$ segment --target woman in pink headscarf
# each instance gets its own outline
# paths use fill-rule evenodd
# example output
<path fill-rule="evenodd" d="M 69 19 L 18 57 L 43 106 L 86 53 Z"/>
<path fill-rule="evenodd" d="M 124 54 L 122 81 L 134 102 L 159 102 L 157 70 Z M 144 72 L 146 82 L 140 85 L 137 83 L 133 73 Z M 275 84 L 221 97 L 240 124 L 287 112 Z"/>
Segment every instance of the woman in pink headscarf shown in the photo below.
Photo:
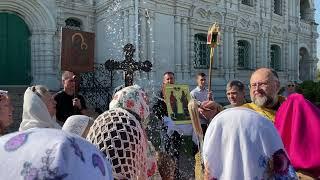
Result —
<path fill-rule="evenodd" d="M 291 94 L 288 98 L 280 107 L 276 114 L 275 121 L 275 125 L 279 132 L 283 141 L 286 150 L 288 154 L 292 164 L 297 171 L 300 172 L 299 175 L 305 175 L 310 176 L 314 178 L 320 178 L 320 113 L 320 109 L 307 100 L 300 94 Z"/>

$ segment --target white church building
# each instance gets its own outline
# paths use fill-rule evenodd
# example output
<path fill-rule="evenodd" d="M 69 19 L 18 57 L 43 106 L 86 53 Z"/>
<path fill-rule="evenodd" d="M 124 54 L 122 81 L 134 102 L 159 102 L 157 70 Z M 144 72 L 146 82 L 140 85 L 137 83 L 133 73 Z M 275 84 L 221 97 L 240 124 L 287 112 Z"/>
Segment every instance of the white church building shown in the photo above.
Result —
<path fill-rule="evenodd" d="M 60 57 L 61 27 L 70 26 L 86 31 L 95 33 L 95 63 L 104 63 L 108 58 L 123 60 L 122 47 L 127 43 L 133 43 L 136 48 L 135 59 L 139 61 L 151 60 L 154 69 L 148 74 L 143 73 L 136 75 L 136 79 L 147 79 L 153 85 L 160 86 L 163 72 L 172 70 L 176 76 L 176 82 L 195 86 L 194 75 L 198 72 L 208 73 L 209 50 L 206 44 L 206 34 L 210 25 L 217 21 L 221 28 L 221 43 L 215 51 L 213 75 L 213 90 L 216 98 L 225 98 L 225 85 L 229 80 L 238 79 L 248 83 L 251 72 L 258 67 L 270 67 L 276 69 L 283 83 L 289 80 L 303 81 L 315 79 L 316 67 L 318 60 L 316 56 L 317 52 L 316 41 L 318 37 L 317 30 L 318 25 L 315 21 L 315 11 L 314 0 L 0 0 L 0 49 L 1 75 L 0 86 L 15 86 L 35 84 L 43 84 L 54 90 L 60 89 Z M 121 84 L 123 80 L 119 79 L 115 84 Z"/>

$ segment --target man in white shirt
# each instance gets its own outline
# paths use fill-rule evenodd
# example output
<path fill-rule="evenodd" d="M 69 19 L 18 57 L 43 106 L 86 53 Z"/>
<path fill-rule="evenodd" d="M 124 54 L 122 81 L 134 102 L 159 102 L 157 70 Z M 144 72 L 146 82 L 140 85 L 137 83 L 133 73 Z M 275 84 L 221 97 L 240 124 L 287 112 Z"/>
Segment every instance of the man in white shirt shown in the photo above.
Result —
<path fill-rule="evenodd" d="M 192 98 L 198 101 L 199 108 L 204 107 L 204 105 L 209 102 L 207 101 L 209 100 L 214 101 L 212 92 L 208 92 L 208 90 L 206 87 L 206 74 L 202 73 L 199 73 L 196 75 L 197 87 L 190 92 L 191 98 Z M 198 140 L 197 138 L 193 138 L 194 141 L 193 152 L 195 156 L 195 175 L 196 179 L 203 179 L 202 176 L 203 176 L 201 168 L 201 160 L 199 151 Z M 204 135 L 208 126 L 210 118 L 208 120 L 205 116 L 201 115 L 201 111 L 200 114 L 200 122 L 203 133 Z"/>
<path fill-rule="evenodd" d="M 202 73 L 198 73 L 196 77 L 197 85 L 197 87 L 190 92 L 190 97 L 198 101 L 198 103 L 200 106 L 201 108 L 201 103 L 205 102 L 203 101 L 213 100 L 214 98 L 212 92 L 208 92 L 208 89 L 206 87 L 206 74 Z M 202 117 L 201 120 L 201 124 L 208 124 L 208 121 Z"/>

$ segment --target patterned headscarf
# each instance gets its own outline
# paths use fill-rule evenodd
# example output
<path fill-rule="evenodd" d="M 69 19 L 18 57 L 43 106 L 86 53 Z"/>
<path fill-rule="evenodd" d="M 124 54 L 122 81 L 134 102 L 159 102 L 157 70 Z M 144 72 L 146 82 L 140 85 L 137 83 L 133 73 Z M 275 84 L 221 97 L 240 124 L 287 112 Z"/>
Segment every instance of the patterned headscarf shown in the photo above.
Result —
<path fill-rule="evenodd" d="M 98 151 L 95 147 L 84 139 L 72 134 L 59 130 L 38 128 L 25 131 L 13 133 L 0 137 L 0 162 L 1 160 L 0 169 L 1 179 L 12 180 L 22 179 L 27 180 L 43 180 L 47 179 L 64 180 L 86 180 L 90 179 L 101 180 L 113 180 L 110 162 L 109 163 L 105 158 L 102 153 Z"/>
<path fill-rule="evenodd" d="M 147 158 L 147 139 L 145 133 L 140 124 L 134 116 L 126 110 L 120 108 L 116 108 L 111 110 L 107 111 L 102 114 L 96 119 L 91 127 L 89 132 L 87 136 L 87 140 L 91 142 L 97 146 L 103 153 L 110 158 L 113 166 L 113 175 L 115 179 L 147 179 L 147 170 L 146 166 Z"/>
<path fill-rule="evenodd" d="M 265 118 L 254 111 L 244 108 L 231 108 L 221 112 L 213 119 L 208 128 L 204 138 L 203 157 L 206 169 L 206 174 L 211 179 L 292 179 L 296 179 L 296 176 L 285 151 L 282 141 L 273 124 Z"/>
<path fill-rule="evenodd" d="M 126 87 L 120 90 L 114 94 L 113 99 L 110 103 L 109 105 L 109 109 L 122 108 L 128 111 L 134 115 L 138 116 L 138 117 L 142 124 L 143 128 L 146 128 L 147 125 L 149 120 L 149 116 L 150 114 L 148 102 L 146 94 L 143 90 L 142 88 L 137 85 L 133 85 L 133 86 Z"/>

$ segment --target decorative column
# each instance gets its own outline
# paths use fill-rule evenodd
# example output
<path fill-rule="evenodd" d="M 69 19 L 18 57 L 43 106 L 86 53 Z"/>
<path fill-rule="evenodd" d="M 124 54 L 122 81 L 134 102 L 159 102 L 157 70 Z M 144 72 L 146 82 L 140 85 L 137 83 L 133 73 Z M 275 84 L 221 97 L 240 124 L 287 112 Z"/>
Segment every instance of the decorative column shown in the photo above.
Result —
<path fill-rule="evenodd" d="M 264 41 L 263 39 L 264 43 L 264 56 L 263 60 L 264 64 L 265 67 L 269 67 L 269 58 L 268 51 L 269 53 L 268 40 L 267 34 L 265 31 L 264 36 Z"/>
<path fill-rule="evenodd" d="M 153 11 L 149 11 L 149 9 L 146 13 L 146 23 L 147 21 L 146 28 L 146 32 L 147 52 L 146 51 L 147 56 L 147 60 L 148 60 L 152 63 L 154 67 L 156 66 L 155 57 L 155 46 L 154 25 L 155 15 Z M 154 68 L 152 68 L 151 72 L 148 73 L 150 78 L 153 80 L 154 80 L 157 75 L 156 74 L 156 69 Z"/>
<path fill-rule="evenodd" d="M 283 50 L 284 48 L 283 57 L 282 56 L 281 60 L 282 58 L 281 69 L 285 70 L 285 72 L 290 73 L 289 58 L 288 60 L 289 54 L 288 50 L 289 51 L 288 47 L 289 49 L 289 43 L 287 39 L 286 39 L 282 47 Z"/>
<path fill-rule="evenodd" d="M 229 31 L 228 27 L 225 27 L 223 33 L 223 40 L 224 58 L 223 65 L 227 72 L 231 67 L 229 65 L 229 57 L 228 57 L 230 49 L 229 48 L 229 34 L 228 30 Z"/>
<path fill-rule="evenodd" d="M 134 44 L 135 40 L 135 17 L 134 10 L 133 8 L 129 8 L 128 15 L 129 32 L 129 43 L 130 43 Z"/>
<path fill-rule="evenodd" d="M 259 65 L 257 66 L 261 67 L 264 66 L 264 42 L 263 33 L 260 33 L 259 38 L 259 45 L 260 43 L 259 48 L 260 48 L 259 52 L 259 56 L 258 58 L 259 60 Z"/>
<path fill-rule="evenodd" d="M 294 69 L 296 73 L 295 74 L 294 78 L 295 80 L 299 80 L 299 59 L 300 61 L 299 56 L 300 58 L 299 53 L 299 48 L 298 43 L 299 45 L 299 39 L 298 35 L 297 35 L 294 42 L 293 49 L 294 49 L 293 54 Z"/>
<path fill-rule="evenodd" d="M 181 21 L 181 17 L 177 16 L 175 16 L 174 19 L 174 67 L 174 71 L 177 72 L 177 79 L 181 80 L 182 78 L 182 69 L 183 59 L 181 58 L 182 56 L 182 52 L 184 52 L 182 48 L 181 39 L 183 38 L 182 35 L 182 31 L 181 26 L 182 28 Z"/>
<path fill-rule="evenodd" d="M 46 85 L 49 89 L 54 90 L 58 90 L 59 88 L 59 81 L 57 75 L 57 71 L 55 71 L 54 54 L 54 37 L 56 29 L 52 30 L 44 29 L 46 30 L 38 30 L 34 31 L 32 36 L 32 40 L 31 40 L 33 48 L 32 49 L 32 73 L 33 79 L 32 84 L 41 84 Z"/>
<path fill-rule="evenodd" d="M 139 44 L 140 48 L 139 55 L 139 60 L 143 61 L 146 60 L 147 56 L 147 33 L 146 18 L 145 11 L 141 9 L 139 11 L 140 26 L 140 30 L 139 35 L 140 33 Z"/>
<path fill-rule="evenodd" d="M 291 42 L 290 38 L 289 36 L 288 47 L 288 52 L 287 59 L 288 57 L 287 61 L 288 63 L 287 67 L 288 65 L 289 80 L 292 80 L 293 79 L 293 75 L 292 77 L 294 71 L 293 70 L 292 64 L 293 60 L 292 52 L 293 54 L 292 47 L 292 40 Z"/>
<path fill-rule="evenodd" d="M 235 61 L 235 48 L 237 44 L 237 41 L 236 43 L 234 38 L 235 34 L 235 28 L 231 27 L 229 30 L 229 45 L 228 43 L 229 48 L 228 52 L 228 56 L 229 62 L 228 60 L 230 72 L 230 79 L 234 79 L 235 74 L 235 70 L 237 67 L 237 61 Z"/>
<path fill-rule="evenodd" d="M 129 20 L 128 22 L 129 18 L 129 10 L 124 10 L 123 13 L 123 42 L 125 43 L 129 43 L 130 39 L 129 41 Z"/>
<path fill-rule="evenodd" d="M 195 34 L 194 29 L 192 25 L 190 25 L 189 28 L 189 38 L 190 36 L 189 45 L 189 50 L 187 54 L 188 58 L 189 57 L 188 65 L 189 69 L 188 67 L 189 74 L 188 74 L 190 78 L 192 75 L 192 70 L 194 66 L 194 62 L 193 61 L 195 56 L 195 52 L 194 48 L 195 50 L 194 43 L 195 39 L 194 36 Z"/>
<path fill-rule="evenodd" d="M 181 29 L 181 41 L 182 43 L 181 48 L 182 62 L 181 60 L 182 69 L 181 67 L 182 75 L 182 79 L 184 78 L 184 74 L 186 73 L 188 69 L 189 60 L 188 51 L 189 53 L 188 44 L 188 32 L 187 21 L 187 17 L 186 19 L 185 17 L 181 19 L 181 24 L 182 22 Z"/>
<path fill-rule="evenodd" d="M 260 58 L 259 60 L 260 53 L 259 55 L 260 51 L 259 53 L 260 49 L 259 34 L 256 34 L 255 43 L 255 48 L 256 46 L 255 50 L 255 54 L 254 61 L 255 62 L 254 66 L 255 70 L 258 66 L 259 68 L 260 62 Z"/>

